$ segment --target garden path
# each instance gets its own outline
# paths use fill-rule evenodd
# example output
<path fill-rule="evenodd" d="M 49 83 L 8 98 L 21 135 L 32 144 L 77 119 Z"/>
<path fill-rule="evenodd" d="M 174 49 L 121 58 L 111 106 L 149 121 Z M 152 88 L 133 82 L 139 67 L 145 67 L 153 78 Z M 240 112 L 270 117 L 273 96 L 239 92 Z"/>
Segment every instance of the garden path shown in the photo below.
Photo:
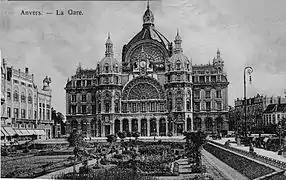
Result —
<path fill-rule="evenodd" d="M 202 150 L 202 163 L 206 166 L 207 170 L 207 173 L 211 175 L 214 179 L 219 180 L 248 180 L 248 178 L 237 171 L 223 162 L 208 152 L 204 150 Z"/>

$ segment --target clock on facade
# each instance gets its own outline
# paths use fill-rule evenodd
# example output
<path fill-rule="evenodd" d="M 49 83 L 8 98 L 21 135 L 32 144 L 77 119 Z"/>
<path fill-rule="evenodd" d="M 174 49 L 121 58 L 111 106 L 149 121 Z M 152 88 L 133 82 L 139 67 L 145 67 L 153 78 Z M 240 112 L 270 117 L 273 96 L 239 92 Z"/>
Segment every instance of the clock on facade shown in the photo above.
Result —
<path fill-rule="evenodd" d="M 140 67 L 143 68 L 146 66 L 146 61 L 141 61 L 140 63 Z"/>

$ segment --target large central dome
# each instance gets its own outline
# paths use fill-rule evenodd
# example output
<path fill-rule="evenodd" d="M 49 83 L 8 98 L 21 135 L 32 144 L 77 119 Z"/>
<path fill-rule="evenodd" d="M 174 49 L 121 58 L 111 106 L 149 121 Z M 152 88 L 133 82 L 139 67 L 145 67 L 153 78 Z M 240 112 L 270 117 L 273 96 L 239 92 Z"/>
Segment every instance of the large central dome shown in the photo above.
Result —
<path fill-rule="evenodd" d="M 152 12 L 149 7 L 149 3 L 148 2 L 147 9 L 143 16 L 143 26 L 142 30 L 138 33 L 129 41 L 127 45 L 124 45 L 123 50 L 122 56 L 122 60 L 124 63 L 126 53 L 130 48 L 130 47 L 139 41 L 146 40 L 154 40 L 158 42 L 163 45 L 166 49 L 167 51 L 168 46 L 170 43 L 168 39 L 161 33 L 157 30 L 156 29 L 154 23 L 154 16 Z"/>

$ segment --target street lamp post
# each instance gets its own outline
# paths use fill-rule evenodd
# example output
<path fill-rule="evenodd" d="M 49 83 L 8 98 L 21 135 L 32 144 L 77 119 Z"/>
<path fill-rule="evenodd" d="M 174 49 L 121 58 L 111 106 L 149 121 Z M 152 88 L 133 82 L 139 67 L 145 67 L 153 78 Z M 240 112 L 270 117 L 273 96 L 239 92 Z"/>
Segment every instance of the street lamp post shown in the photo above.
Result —
<path fill-rule="evenodd" d="M 248 66 L 244 68 L 244 107 L 245 123 L 245 137 L 247 137 L 247 124 L 246 109 L 246 104 L 247 106 L 246 99 L 246 74 L 245 76 L 246 72 L 246 70 L 250 77 L 250 84 L 251 82 L 251 74 L 253 71 L 252 67 Z"/>

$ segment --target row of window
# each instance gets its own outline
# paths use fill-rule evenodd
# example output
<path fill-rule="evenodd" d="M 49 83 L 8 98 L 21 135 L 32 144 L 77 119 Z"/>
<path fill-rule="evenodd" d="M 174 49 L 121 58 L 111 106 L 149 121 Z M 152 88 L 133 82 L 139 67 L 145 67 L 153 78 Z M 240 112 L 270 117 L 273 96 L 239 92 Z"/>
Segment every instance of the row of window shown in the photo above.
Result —
<path fill-rule="evenodd" d="M 212 109 L 211 106 L 211 102 L 206 102 L 205 105 L 205 109 L 201 109 L 201 103 L 199 102 L 195 102 L 194 105 L 194 111 L 197 112 L 201 111 L 202 110 L 208 111 L 215 110 L 222 110 L 222 102 L 218 101 L 216 103 L 216 109 Z"/>
<path fill-rule="evenodd" d="M 217 75 L 214 75 L 210 76 L 192 76 L 192 79 L 194 83 L 204 83 L 217 82 L 221 82 L 221 75 L 215 76 Z"/>
<path fill-rule="evenodd" d="M 161 104 L 153 102 L 149 103 L 144 102 L 140 103 L 122 103 L 122 111 L 123 113 L 132 112 L 132 113 L 139 112 L 155 112 L 160 111 L 158 112 L 163 112 L 165 111 L 165 107 L 164 104 L 161 103 Z M 94 105 L 89 106 L 85 105 L 71 105 L 69 111 L 70 114 L 91 114 L 89 113 L 95 114 L 96 112 L 96 106 Z M 111 105 L 110 101 L 105 101 L 103 105 L 103 112 L 102 109 L 102 105 L 100 101 L 97 108 L 97 112 L 108 113 L 112 112 L 111 111 Z M 120 111 L 120 109 L 119 102 L 115 102 L 114 105 L 115 105 L 114 108 L 115 113 L 119 113 Z"/>
<path fill-rule="evenodd" d="M 119 77 L 120 76 L 115 76 L 114 78 L 110 77 L 103 77 L 99 79 L 99 81 L 96 80 L 98 79 L 92 80 L 78 80 L 74 82 L 76 83 L 73 83 L 73 87 L 79 87 L 77 88 L 86 87 L 90 87 L 95 85 L 106 84 L 120 84 Z"/>
<path fill-rule="evenodd" d="M 86 94 L 82 94 L 81 97 L 81 102 L 87 102 L 87 95 Z M 71 97 L 71 102 L 77 102 L 77 95 L 73 94 Z M 94 93 L 91 97 L 91 101 L 94 102 L 95 102 L 96 99 Z"/>
<path fill-rule="evenodd" d="M 167 77 L 167 82 L 170 83 L 172 81 L 180 81 L 178 82 L 183 81 L 184 81 L 184 76 L 180 75 L 173 76 L 169 75 Z M 186 76 L 186 81 L 190 82 L 191 80 L 190 76 L 191 77 L 190 73 L 189 75 L 188 73 Z"/>
<path fill-rule="evenodd" d="M 19 84 L 19 81 L 15 79 L 12 81 L 16 84 Z M 22 85 L 26 86 L 26 84 L 25 82 L 21 82 L 21 86 Z M 28 87 L 32 87 L 32 85 L 30 84 L 27 85 Z"/>
<path fill-rule="evenodd" d="M 180 70 L 184 70 L 183 67 L 183 65 L 180 60 L 178 60 L 175 65 L 175 68 L 174 69 L 179 71 Z M 186 70 L 189 71 L 190 69 L 190 63 L 187 63 L 186 66 Z M 167 70 L 170 71 L 171 71 L 172 66 L 170 65 L 172 64 L 168 64 L 167 66 Z"/>
<path fill-rule="evenodd" d="M 274 114 L 270 115 L 272 114 L 266 114 L 262 117 L 264 118 L 264 122 L 266 125 L 273 124 L 277 124 L 278 121 L 280 121 L 280 119 L 286 118 L 286 114 L 277 114 L 277 118 L 276 120 L 276 115 Z M 276 121 L 277 119 L 277 123 Z"/>
<path fill-rule="evenodd" d="M 106 73 L 110 73 L 111 71 L 110 65 L 107 63 L 104 65 L 104 71 L 102 72 Z M 117 64 L 115 64 L 113 68 L 113 71 L 117 73 L 119 73 L 119 68 Z M 99 71 L 99 66 L 98 69 Z"/>
<path fill-rule="evenodd" d="M 21 109 L 21 114 L 19 114 L 19 108 L 14 108 L 14 115 L 13 117 L 17 119 L 19 118 L 26 119 L 26 118 L 29 119 L 37 119 L 37 110 L 36 112 L 35 110 L 33 115 L 33 110 L 28 110 L 28 113 L 26 109 Z M 45 109 L 42 110 L 40 107 L 39 112 L 39 120 L 50 120 L 50 111 L 51 110 L 47 109 L 45 114 Z M 11 107 L 7 107 L 7 115 L 10 119 L 12 115 L 11 112 Z"/>
<path fill-rule="evenodd" d="M 199 91 L 201 90 L 194 90 L 194 99 L 201 99 L 201 91 L 202 91 L 204 90 Z M 205 90 L 205 97 L 206 99 L 210 99 L 211 97 L 211 90 Z M 222 98 L 222 95 L 221 90 L 216 90 L 216 93 L 215 98 Z"/>

